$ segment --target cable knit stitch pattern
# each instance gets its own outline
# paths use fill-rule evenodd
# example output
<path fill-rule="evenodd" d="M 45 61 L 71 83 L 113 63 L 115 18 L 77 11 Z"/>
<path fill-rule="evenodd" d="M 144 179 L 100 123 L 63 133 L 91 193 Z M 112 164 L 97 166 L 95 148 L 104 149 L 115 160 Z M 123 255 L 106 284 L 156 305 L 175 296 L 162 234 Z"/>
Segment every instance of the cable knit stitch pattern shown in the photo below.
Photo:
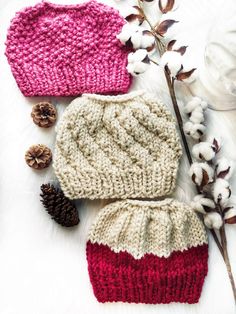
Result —
<path fill-rule="evenodd" d="M 141 303 L 168 303 L 172 302 L 197 303 L 200 297 L 204 279 L 207 273 L 208 247 L 206 233 L 203 225 L 195 212 L 188 206 L 172 199 L 167 199 L 163 201 L 148 201 L 126 200 L 116 202 L 105 206 L 99 214 L 90 231 L 86 249 L 89 274 L 95 296 L 99 302 L 108 302 L 117 301 Z"/>
<path fill-rule="evenodd" d="M 62 189 L 67 197 L 72 199 L 83 198 L 95 199 L 118 198 L 149 198 L 161 196 L 171 193 L 175 187 L 175 183 L 179 159 L 181 155 L 181 147 L 175 127 L 175 123 L 171 114 L 161 102 L 140 90 L 129 94 L 117 96 L 106 96 L 86 94 L 75 100 L 68 107 L 58 125 L 57 131 L 56 146 L 54 157 L 54 168 Z"/>
<path fill-rule="evenodd" d="M 116 37 L 125 22 L 115 9 L 93 0 L 85 3 L 73 5 L 59 5 L 46 2 L 42 2 L 32 7 L 28 7 L 17 13 L 10 26 L 7 37 L 6 46 L 6 54 L 13 74 L 19 87 L 25 96 L 60 96 L 79 95 L 83 93 L 117 94 L 127 92 L 131 83 L 131 77 L 126 69 L 128 51 L 121 44 Z"/>

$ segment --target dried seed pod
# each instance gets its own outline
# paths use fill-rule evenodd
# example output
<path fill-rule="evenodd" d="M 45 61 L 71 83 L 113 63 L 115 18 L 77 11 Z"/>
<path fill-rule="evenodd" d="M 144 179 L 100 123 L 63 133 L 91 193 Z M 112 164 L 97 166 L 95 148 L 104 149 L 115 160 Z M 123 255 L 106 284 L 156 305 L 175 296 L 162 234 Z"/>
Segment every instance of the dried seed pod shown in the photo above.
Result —
<path fill-rule="evenodd" d="M 67 227 L 71 227 L 76 225 L 80 222 L 78 212 L 74 204 L 66 197 L 62 191 L 56 188 L 51 184 L 43 184 L 41 187 L 41 201 L 47 211 L 56 222 L 63 226 Z"/>
<path fill-rule="evenodd" d="M 55 106 L 48 102 L 42 102 L 35 104 L 32 109 L 31 116 L 33 120 L 34 123 L 40 127 L 47 128 L 53 126 L 56 121 L 57 116 L 57 112 Z"/>
<path fill-rule="evenodd" d="M 195 184 L 201 188 L 213 182 L 214 172 L 213 168 L 212 168 L 206 163 L 202 163 L 194 162 L 191 166 L 189 172 L 189 174 Z"/>
<path fill-rule="evenodd" d="M 49 166 L 52 160 L 52 153 L 50 149 L 44 145 L 42 144 L 37 144 L 39 145 L 34 145 L 29 148 L 25 154 L 25 160 L 29 167 L 39 170 L 46 168 Z"/>

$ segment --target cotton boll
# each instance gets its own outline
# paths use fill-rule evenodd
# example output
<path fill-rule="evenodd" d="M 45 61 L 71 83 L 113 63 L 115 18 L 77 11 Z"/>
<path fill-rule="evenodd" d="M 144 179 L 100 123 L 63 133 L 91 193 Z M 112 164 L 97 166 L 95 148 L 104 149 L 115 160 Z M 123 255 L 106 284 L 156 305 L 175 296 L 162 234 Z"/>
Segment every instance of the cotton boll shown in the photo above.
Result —
<path fill-rule="evenodd" d="M 137 31 L 138 30 L 138 26 L 127 23 L 122 27 L 122 28 L 121 32 L 117 35 L 117 37 L 121 42 L 121 43 L 125 45 L 131 37 L 133 33 Z"/>
<path fill-rule="evenodd" d="M 200 123 L 204 122 L 204 116 L 203 109 L 201 107 L 197 107 L 193 112 L 192 110 L 190 117 L 190 121 L 196 124 L 202 124 Z"/>
<path fill-rule="evenodd" d="M 173 78 L 174 77 L 175 77 L 177 73 L 181 70 L 183 59 L 180 53 L 173 51 L 166 51 L 161 58 L 160 63 L 160 64 L 164 70 L 166 65 L 167 66 Z"/>
<path fill-rule="evenodd" d="M 234 164 L 230 161 L 224 157 L 218 159 L 216 165 L 216 174 L 218 178 L 222 178 L 226 180 L 230 179 L 230 178 L 232 175 L 234 168 Z"/>
<path fill-rule="evenodd" d="M 193 156 L 197 159 L 202 160 L 208 161 L 212 160 L 215 156 L 215 152 L 214 149 L 210 143 L 206 142 L 201 142 L 199 143 L 194 145 L 192 149 Z"/>
<path fill-rule="evenodd" d="M 141 47 L 142 37 L 143 36 L 141 30 L 138 30 L 131 35 L 131 39 L 130 39 L 134 49 L 137 49 Z"/>
<path fill-rule="evenodd" d="M 228 204 L 230 196 L 231 196 L 231 191 L 230 187 L 229 182 L 224 179 L 218 178 L 215 182 L 215 183 L 213 187 L 213 194 L 215 202 L 221 204 L 222 207 L 224 207 Z"/>
<path fill-rule="evenodd" d="M 198 195 L 196 195 L 191 203 L 191 205 L 194 209 L 196 211 L 203 214 L 206 214 L 206 209 L 210 209 L 209 208 L 213 209 L 215 208 L 215 204 L 214 201 L 208 198 L 204 197 L 204 195 L 200 194 Z"/>
<path fill-rule="evenodd" d="M 206 226 L 210 229 L 220 229 L 223 223 L 223 222 L 222 218 L 220 214 L 216 212 L 210 212 L 212 213 L 208 213 L 204 218 L 204 222 Z"/>
<path fill-rule="evenodd" d="M 148 58 L 148 55 L 146 50 L 144 49 L 138 49 L 137 51 L 129 53 L 128 56 L 128 63 L 141 62 L 147 58 Z"/>
<path fill-rule="evenodd" d="M 151 32 L 147 30 L 145 30 L 142 32 L 141 47 L 142 49 L 146 49 L 149 53 L 151 53 L 155 51 L 155 39 Z"/>
<path fill-rule="evenodd" d="M 203 110 L 206 110 L 208 107 L 208 103 L 206 101 L 202 100 L 201 102 L 201 106 Z"/>
<path fill-rule="evenodd" d="M 132 44 L 132 46 L 135 50 L 136 49 L 140 48 L 143 35 L 143 30 L 145 30 L 141 27 L 133 24 L 128 23 L 123 26 L 123 27 L 120 34 L 117 35 L 117 37 L 121 42 L 121 43 L 125 45 Z"/>
<path fill-rule="evenodd" d="M 194 162 L 191 166 L 189 172 L 189 174 L 192 180 L 197 186 L 202 187 L 203 187 L 208 184 L 213 182 L 214 172 L 213 168 L 212 168 L 206 163 L 202 163 Z"/>
<path fill-rule="evenodd" d="M 135 62 L 137 63 L 129 64 L 127 66 L 127 70 L 130 74 L 134 76 L 138 76 L 138 75 L 143 73 L 147 70 L 148 66 L 148 65 L 142 62 Z"/>
<path fill-rule="evenodd" d="M 189 135 L 189 136 L 195 140 L 199 140 L 204 134 L 206 130 L 206 127 L 202 124 L 194 124 L 193 122 L 189 121 L 184 124 L 184 128 L 185 134 Z"/>
<path fill-rule="evenodd" d="M 128 56 L 128 60 L 127 71 L 131 74 L 135 76 L 136 76 L 145 72 L 147 69 L 149 65 L 149 58 L 146 50 L 144 49 L 140 49 L 132 53 L 131 52 Z"/>
<path fill-rule="evenodd" d="M 185 112 L 190 115 L 196 108 L 202 108 L 203 111 L 207 109 L 208 105 L 207 103 L 200 98 L 198 97 L 193 97 L 186 105 L 184 109 Z"/>

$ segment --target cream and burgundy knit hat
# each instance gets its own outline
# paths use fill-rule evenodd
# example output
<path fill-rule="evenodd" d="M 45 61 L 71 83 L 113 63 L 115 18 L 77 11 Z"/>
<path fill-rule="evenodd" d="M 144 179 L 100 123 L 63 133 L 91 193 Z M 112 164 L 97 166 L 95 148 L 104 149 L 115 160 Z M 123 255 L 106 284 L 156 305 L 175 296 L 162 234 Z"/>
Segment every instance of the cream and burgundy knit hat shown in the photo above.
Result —
<path fill-rule="evenodd" d="M 172 115 L 160 101 L 140 90 L 129 94 L 116 96 L 107 96 L 87 94 L 74 100 L 68 107 L 58 125 L 54 158 L 54 169 L 63 191 L 70 199 L 84 198 L 95 199 L 120 198 L 150 198 L 164 196 L 171 193 L 175 187 L 176 176 L 181 152 L 181 147 Z"/>
<path fill-rule="evenodd" d="M 69 5 L 59 5 L 43 1 L 33 7 L 28 7 L 17 13 L 10 26 L 7 37 L 6 46 L 6 54 L 13 74 L 20 89 L 25 96 L 60 96 L 79 95 L 83 93 L 118 94 L 127 92 L 131 83 L 131 77 L 126 68 L 128 51 L 119 41 L 116 36 L 120 31 L 125 21 L 115 9 L 92 0 L 81 4 Z"/>
<path fill-rule="evenodd" d="M 161 201 L 150 201 L 124 200 L 112 203 L 104 207 L 100 212 L 90 231 L 86 249 L 89 274 L 95 296 L 99 302 L 114 302 L 118 301 L 140 303 L 152 303 L 150 304 L 175 302 L 188 303 L 197 303 L 200 297 L 204 279 L 207 273 L 208 247 L 206 234 L 203 224 L 196 214 L 189 206 L 172 199 L 168 199 Z"/>

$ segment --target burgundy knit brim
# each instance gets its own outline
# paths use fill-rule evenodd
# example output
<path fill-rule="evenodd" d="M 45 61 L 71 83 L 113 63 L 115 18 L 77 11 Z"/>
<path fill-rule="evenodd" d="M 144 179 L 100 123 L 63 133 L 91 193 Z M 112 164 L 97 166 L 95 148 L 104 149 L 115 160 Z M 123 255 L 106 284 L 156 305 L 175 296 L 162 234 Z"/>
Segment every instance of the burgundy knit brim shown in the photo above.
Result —
<path fill-rule="evenodd" d="M 114 253 L 108 246 L 96 244 L 92 244 L 89 240 L 86 250 L 90 280 L 92 284 L 95 296 L 99 302 L 115 302 L 119 301 L 133 303 L 144 303 L 151 304 L 176 302 L 187 303 L 197 303 L 199 300 L 204 280 L 208 270 L 207 262 L 208 258 L 208 245 L 206 244 L 197 247 L 193 247 L 182 252 L 178 251 L 172 253 L 169 258 L 159 257 L 152 254 L 147 254 L 140 259 L 136 259 L 130 254 L 126 252 Z"/>

